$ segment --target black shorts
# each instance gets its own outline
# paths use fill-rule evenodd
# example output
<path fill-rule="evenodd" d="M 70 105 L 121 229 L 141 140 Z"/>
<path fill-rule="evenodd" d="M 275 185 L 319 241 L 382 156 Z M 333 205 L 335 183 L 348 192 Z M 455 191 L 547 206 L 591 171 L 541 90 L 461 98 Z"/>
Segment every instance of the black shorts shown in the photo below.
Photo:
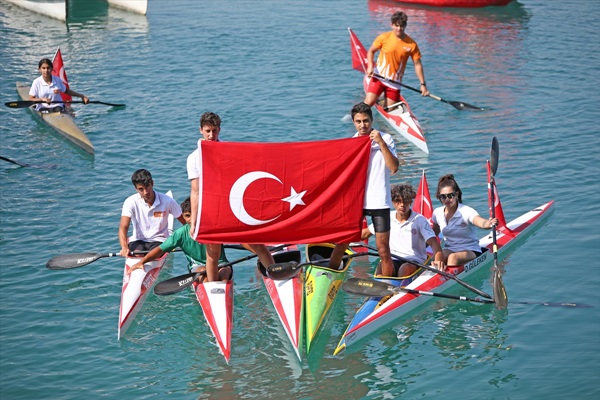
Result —
<path fill-rule="evenodd" d="M 134 252 L 137 251 L 149 251 L 161 245 L 163 243 L 161 242 L 149 242 L 141 240 L 137 240 L 137 241 L 130 242 L 128 245 L 130 251 Z"/>
<path fill-rule="evenodd" d="M 376 233 L 382 233 L 389 232 L 391 227 L 390 222 L 390 209 L 363 209 L 363 215 L 370 216 Z"/>

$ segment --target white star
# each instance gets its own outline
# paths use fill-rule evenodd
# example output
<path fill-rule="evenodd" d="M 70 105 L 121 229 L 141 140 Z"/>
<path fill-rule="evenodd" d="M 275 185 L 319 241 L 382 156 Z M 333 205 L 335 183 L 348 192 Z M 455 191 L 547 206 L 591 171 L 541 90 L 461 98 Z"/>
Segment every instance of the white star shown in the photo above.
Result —
<path fill-rule="evenodd" d="M 291 191 L 291 195 L 288 197 L 282 199 L 282 201 L 286 201 L 290 203 L 290 211 L 292 211 L 295 206 L 298 205 L 304 205 L 306 204 L 302 201 L 302 197 L 306 194 L 306 190 L 298 194 L 292 186 Z"/>

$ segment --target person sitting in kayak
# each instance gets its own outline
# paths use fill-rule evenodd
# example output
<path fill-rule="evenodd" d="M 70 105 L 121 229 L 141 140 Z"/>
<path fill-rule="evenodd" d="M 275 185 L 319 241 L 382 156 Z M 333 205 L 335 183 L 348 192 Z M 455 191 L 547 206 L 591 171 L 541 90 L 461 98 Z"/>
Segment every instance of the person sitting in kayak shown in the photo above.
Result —
<path fill-rule="evenodd" d="M 204 264 L 206 264 L 206 246 L 193 239 L 190 235 L 190 229 L 191 211 L 190 198 L 188 197 L 181 203 L 182 215 L 186 223 L 181 227 L 174 231 L 172 235 L 159 245 L 147 254 L 138 262 L 129 269 L 130 274 L 133 270 L 143 268 L 144 264 L 160 258 L 167 252 L 171 252 L 176 248 L 181 248 L 188 261 L 188 268 L 190 272 L 200 272 L 204 274 L 199 277 L 200 282 L 204 281 L 206 277 Z M 232 274 L 232 269 L 230 265 L 229 267 L 220 268 L 218 272 L 218 279 L 225 281 L 231 278 Z M 227 263 L 228 261 L 224 251 L 222 251 L 218 262 L 223 263 Z"/>
<path fill-rule="evenodd" d="M 44 57 L 38 64 L 38 68 L 41 76 L 35 79 L 32 84 L 29 93 L 31 100 L 40 100 L 41 102 L 35 106 L 37 111 L 44 112 L 64 112 L 64 103 L 53 103 L 57 101 L 62 101 L 61 92 L 72 96 L 79 97 L 83 100 L 84 104 L 88 104 L 89 100 L 85 95 L 78 93 L 69 88 L 67 88 L 59 77 L 52 75 L 53 65 L 52 61 Z"/>
<path fill-rule="evenodd" d="M 392 254 L 404 260 L 394 264 L 395 270 L 393 277 L 409 277 L 419 268 L 410 262 L 422 264 L 427 260 L 427 244 L 433 249 L 434 260 L 431 264 L 439 269 L 444 269 L 444 256 L 437 237 L 426 218 L 412 209 L 412 204 L 416 196 L 414 188 L 409 184 L 401 184 L 392 186 L 391 197 L 395 210 L 390 212 L 391 225 L 390 230 L 390 249 Z M 362 230 L 362 240 L 366 240 L 375 232 L 373 224 Z"/>
<path fill-rule="evenodd" d="M 131 180 L 137 193 L 127 198 L 123 205 L 118 235 L 121 248 L 120 255 L 124 257 L 128 256 L 130 252 L 152 250 L 166 240 L 169 235 L 168 226 L 168 218 L 170 213 L 183 224 L 187 223 L 182 215 L 181 208 L 174 199 L 165 194 L 157 192 L 153 188 L 154 183 L 150 172 L 145 169 L 139 169 L 133 173 Z M 131 237 L 127 236 L 129 228 L 132 223 L 133 231 Z"/>
<path fill-rule="evenodd" d="M 442 176 L 439 180 L 436 192 L 436 196 L 443 205 L 435 209 L 432 216 L 433 230 L 438 236 L 441 231 L 444 237 L 444 243 L 443 254 L 446 265 L 453 266 L 462 265 L 482 254 L 475 228 L 490 229 L 498 224 L 498 218 L 483 218 L 472 208 L 462 204 L 462 193 L 453 175 L 449 174 Z"/>
<path fill-rule="evenodd" d="M 201 167 L 198 147 L 187 157 L 187 166 L 188 178 L 190 182 L 190 198 L 191 206 L 190 235 L 195 239 L 198 215 L 199 201 L 201 194 L 199 193 L 201 174 Z M 202 137 L 198 140 L 219 141 L 221 118 L 216 113 L 210 112 L 204 112 L 200 118 L 200 132 Z M 222 244 L 206 244 L 206 271 L 208 281 L 213 281 L 218 279 L 218 263 L 222 248 Z M 272 255 L 268 249 L 264 244 L 249 244 L 243 246 L 258 255 L 260 262 L 265 266 L 269 266 L 275 263 Z"/>
<path fill-rule="evenodd" d="M 425 80 L 420 50 L 416 42 L 405 33 L 408 17 L 404 12 L 396 12 L 391 17 L 391 31 L 380 34 L 373 42 L 367 53 L 367 68 L 366 73 L 370 78 L 364 102 L 370 106 L 373 106 L 381 94 L 385 93 L 387 108 L 396 104 L 400 101 L 400 91 L 399 86 L 393 87 L 373 75 L 378 74 L 387 79 L 401 82 L 409 56 L 412 59 L 416 75 L 420 82 L 421 96 L 429 95 Z M 379 50 L 376 69 L 374 65 L 374 55 Z"/>
<path fill-rule="evenodd" d="M 363 214 L 370 216 L 374 226 L 376 244 L 382 264 L 382 273 L 386 276 L 392 276 L 394 269 L 390 251 L 390 210 L 393 206 L 391 201 L 390 186 L 390 174 L 396 174 L 400 162 L 397 157 L 394 140 L 389 134 L 380 132 L 372 128 L 373 116 L 371 107 L 362 102 L 355 105 L 351 111 L 351 116 L 357 131 L 353 137 L 368 135 L 371 139 L 371 146 L 366 187 L 363 202 Z M 349 243 L 338 243 L 333 250 L 330 258 L 329 267 L 334 269 L 343 268 L 342 259 Z"/>

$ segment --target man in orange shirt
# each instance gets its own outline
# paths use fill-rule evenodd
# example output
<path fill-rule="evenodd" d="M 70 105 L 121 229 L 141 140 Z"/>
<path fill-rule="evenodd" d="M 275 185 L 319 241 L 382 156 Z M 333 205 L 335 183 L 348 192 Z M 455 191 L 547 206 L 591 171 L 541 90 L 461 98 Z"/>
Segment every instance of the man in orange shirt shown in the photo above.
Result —
<path fill-rule="evenodd" d="M 391 18 L 391 24 L 392 30 L 379 35 L 374 41 L 367 53 L 367 74 L 370 78 L 366 96 L 364 102 L 372 107 L 383 92 L 386 96 L 386 106 L 392 106 L 400 101 L 400 94 L 399 85 L 393 86 L 389 83 L 378 79 L 374 74 L 380 75 L 387 79 L 401 82 L 408 58 L 412 59 L 417 77 L 418 77 L 422 96 L 427 96 L 429 92 L 426 85 L 420 51 L 416 42 L 405 33 L 408 18 L 404 12 L 395 12 Z M 379 51 L 377 62 L 374 67 L 374 54 Z"/>

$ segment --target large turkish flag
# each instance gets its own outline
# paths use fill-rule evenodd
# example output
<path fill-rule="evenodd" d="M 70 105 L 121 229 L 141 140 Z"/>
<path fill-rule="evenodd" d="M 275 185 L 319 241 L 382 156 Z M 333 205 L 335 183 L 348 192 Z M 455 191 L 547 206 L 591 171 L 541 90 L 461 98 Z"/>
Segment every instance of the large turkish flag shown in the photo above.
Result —
<path fill-rule="evenodd" d="M 364 195 L 371 143 L 370 137 L 361 137 L 322 141 L 283 143 L 252 143 L 199 141 L 200 173 L 200 192 L 196 240 L 205 243 L 289 243 L 348 242 L 359 241 L 362 224 Z"/>

